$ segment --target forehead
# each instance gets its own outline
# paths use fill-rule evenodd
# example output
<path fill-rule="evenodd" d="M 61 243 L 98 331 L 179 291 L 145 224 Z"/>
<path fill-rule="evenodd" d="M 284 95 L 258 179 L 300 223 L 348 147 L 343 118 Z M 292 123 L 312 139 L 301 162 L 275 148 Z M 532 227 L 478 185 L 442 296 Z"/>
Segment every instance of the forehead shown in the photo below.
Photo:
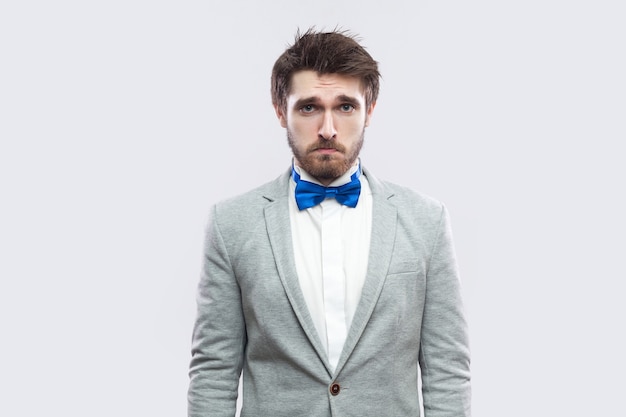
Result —
<path fill-rule="evenodd" d="M 361 80 L 358 78 L 334 73 L 328 74 L 320 74 L 311 70 L 296 71 L 292 76 L 289 97 L 289 101 L 310 97 L 316 97 L 322 99 L 331 99 L 340 96 L 350 96 L 357 100 L 365 100 Z"/>

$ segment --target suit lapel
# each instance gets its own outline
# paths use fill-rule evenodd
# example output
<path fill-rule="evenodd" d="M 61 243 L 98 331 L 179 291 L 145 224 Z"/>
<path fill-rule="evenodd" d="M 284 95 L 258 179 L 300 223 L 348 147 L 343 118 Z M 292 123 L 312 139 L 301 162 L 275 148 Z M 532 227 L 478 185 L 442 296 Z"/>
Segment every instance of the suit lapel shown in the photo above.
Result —
<path fill-rule="evenodd" d="M 367 272 L 360 300 L 344 345 L 343 350 L 334 375 L 338 374 L 353 351 L 369 320 L 383 287 L 393 252 L 393 244 L 397 222 L 397 208 L 388 201 L 393 195 L 386 192 L 382 184 L 366 170 L 363 170 L 370 184 L 373 198 L 371 239 Z"/>
<path fill-rule="evenodd" d="M 311 317 L 300 286 L 294 259 L 290 220 L 288 195 L 289 187 L 289 173 L 282 176 L 275 182 L 276 186 L 273 191 L 263 196 L 271 203 L 266 205 L 264 212 L 267 230 L 278 272 L 281 281 L 294 312 L 297 318 L 311 343 L 330 374 L 332 373 L 325 351 L 322 345 Z"/>

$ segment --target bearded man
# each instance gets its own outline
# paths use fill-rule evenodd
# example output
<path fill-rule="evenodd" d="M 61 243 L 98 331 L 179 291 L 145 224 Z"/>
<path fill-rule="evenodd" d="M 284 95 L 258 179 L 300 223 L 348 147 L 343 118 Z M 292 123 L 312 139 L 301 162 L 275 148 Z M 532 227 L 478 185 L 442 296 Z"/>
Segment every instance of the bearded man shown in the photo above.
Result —
<path fill-rule="evenodd" d="M 344 32 L 308 32 L 296 35 L 296 41 L 275 61 L 271 83 L 272 100 L 280 125 L 285 128 L 293 157 L 289 168 L 279 178 L 247 193 L 213 205 L 207 230 L 190 366 L 189 417 L 235 416 L 239 381 L 243 371 L 243 394 L 241 416 L 266 417 L 362 417 L 419 416 L 422 407 L 426 417 L 470 417 L 470 358 L 456 262 L 447 211 L 439 201 L 403 187 L 379 180 L 361 164 L 359 155 L 378 97 L 380 75 L 377 63 L 353 37 Z M 421 372 L 423 405 L 418 392 L 418 367 Z"/>

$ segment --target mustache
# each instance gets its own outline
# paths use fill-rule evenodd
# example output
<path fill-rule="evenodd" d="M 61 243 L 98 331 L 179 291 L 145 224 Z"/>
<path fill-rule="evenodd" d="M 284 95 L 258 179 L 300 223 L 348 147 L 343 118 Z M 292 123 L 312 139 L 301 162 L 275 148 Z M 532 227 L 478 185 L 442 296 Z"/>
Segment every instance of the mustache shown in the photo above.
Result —
<path fill-rule="evenodd" d="M 311 145 L 307 148 L 307 152 L 312 152 L 319 149 L 332 149 L 336 150 L 340 152 L 345 152 L 345 148 L 343 145 L 325 140 L 319 140 L 319 141 Z"/>

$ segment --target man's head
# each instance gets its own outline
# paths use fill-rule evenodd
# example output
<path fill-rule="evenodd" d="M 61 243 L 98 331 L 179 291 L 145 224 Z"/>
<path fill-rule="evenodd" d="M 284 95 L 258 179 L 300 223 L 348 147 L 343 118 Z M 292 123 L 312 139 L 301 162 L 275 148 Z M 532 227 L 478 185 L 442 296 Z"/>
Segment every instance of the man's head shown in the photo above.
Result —
<path fill-rule="evenodd" d="M 354 37 L 343 31 L 319 32 L 310 29 L 303 34 L 297 33 L 295 41 L 276 61 L 273 68 L 271 82 L 271 92 L 273 105 L 284 110 L 290 90 L 292 77 L 294 73 L 304 70 L 312 70 L 321 75 L 328 74 L 339 74 L 360 79 L 368 107 L 377 101 L 380 75 L 377 62 L 370 55 L 357 41 Z"/>
<path fill-rule="evenodd" d="M 380 76 L 376 62 L 352 37 L 340 32 L 316 33 L 310 30 L 302 35 L 298 35 L 295 43 L 282 54 L 276 62 L 272 74 L 272 100 L 281 125 L 287 129 L 287 136 L 297 164 L 326 185 L 342 175 L 355 163 L 363 143 L 364 128 L 368 125 L 378 94 Z"/>

